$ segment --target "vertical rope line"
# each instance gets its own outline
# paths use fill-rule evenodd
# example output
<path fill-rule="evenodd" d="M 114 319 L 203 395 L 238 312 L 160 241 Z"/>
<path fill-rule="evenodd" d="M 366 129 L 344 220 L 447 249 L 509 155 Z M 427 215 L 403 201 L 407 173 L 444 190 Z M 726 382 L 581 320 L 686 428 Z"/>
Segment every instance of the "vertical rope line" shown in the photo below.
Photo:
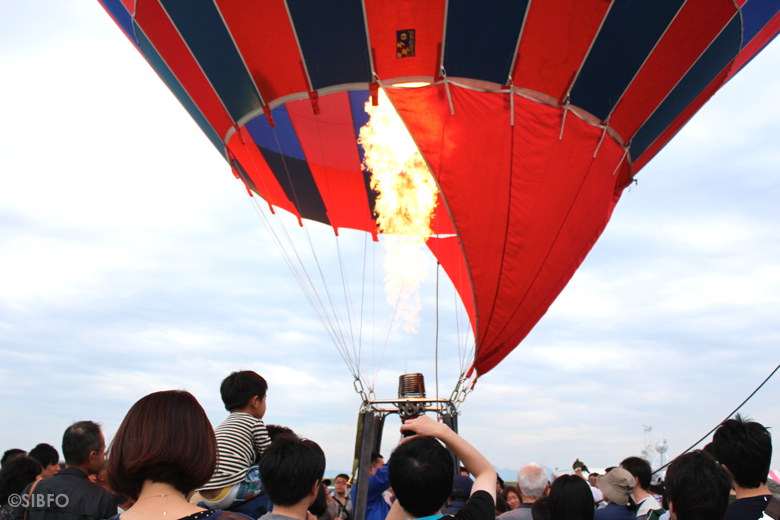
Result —
<path fill-rule="evenodd" d="M 346 272 L 340 248 L 339 236 L 335 236 L 335 240 L 337 247 L 341 275 L 345 298 L 345 303 L 347 307 L 347 312 L 349 327 L 352 343 L 352 347 L 359 364 L 361 359 L 359 345 L 356 347 L 354 339 L 354 332 L 352 324 L 352 317 L 354 313 L 354 308 L 351 304 L 351 295 L 347 278 L 346 277 Z M 350 308 L 352 308 L 353 312 L 350 314 Z"/>
<path fill-rule="evenodd" d="M 435 346 L 435 372 L 436 394 L 437 402 L 439 397 L 438 370 L 438 358 L 439 336 L 439 270 L 440 264 L 437 256 L 436 275 L 436 323 Z M 437 242 L 437 250 L 438 248 L 438 240 Z"/>
<path fill-rule="evenodd" d="M 352 365 L 345 356 L 342 345 L 339 344 L 338 338 L 333 335 L 333 327 L 330 320 L 325 320 L 322 313 L 323 309 L 318 308 L 309 288 L 305 283 L 304 280 L 278 236 L 270 222 L 259 207 L 259 203 L 252 197 L 249 202 L 255 204 L 251 205 L 260 218 L 269 235 L 272 239 L 302 290 L 317 316 L 336 347 L 337 350 L 353 376 L 358 377 Z M 294 250 L 294 244 L 291 244 Z"/>
<path fill-rule="evenodd" d="M 340 328 L 335 326 L 334 321 L 330 317 L 314 284 L 309 275 L 293 241 L 288 232 L 286 227 L 282 221 L 281 216 L 277 213 L 277 221 L 281 230 L 283 231 L 310 284 L 320 304 L 329 324 L 330 324 L 333 329 L 335 334 L 340 337 L 341 340 L 346 348 L 346 343 L 341 332 Z M 289 172 L 286 166 L 278 139 L 275 134 L 278 149 L 283 161 L 287 174 L 292 186 L 292 183 Z M 270 221 L 266 219 L 263 213 L 259 209 L 255 209 L 268 226 L 270 226 Z M 249 157 L 256 171 L 258 171 L 257 165 L 253 157 L 251 152 L 249 152 Z M 284 255 L 287 255 L 286 251 L 279 240 L 277 246 Z M 265 184 L 264 180 L 261 175 L 260 180 L 268 193 L 268 189 Z M 351 360 L 348 350 L 344 349 L 347 356 Z M 296 198 L 296 204 L 297 202 L 297 197 L 293 187 L 293 192 Z M 278 241 L 278 237 L 274 230 L 274 236 Z M 292 267 L 293 264 L 288 264 Z M 270 227 L 266 229 L 273 229 Z"/>

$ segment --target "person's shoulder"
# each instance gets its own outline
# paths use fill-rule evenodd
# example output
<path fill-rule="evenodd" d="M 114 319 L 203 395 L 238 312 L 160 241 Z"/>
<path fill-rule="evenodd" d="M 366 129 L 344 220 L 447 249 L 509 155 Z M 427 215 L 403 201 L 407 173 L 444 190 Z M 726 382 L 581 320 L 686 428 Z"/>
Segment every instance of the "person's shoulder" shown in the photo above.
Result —
<path fill-rule="evenodd" d="M 486 491 L 480 490 L 473 493 L 467 502 L 453 517 L 459 520 L 495 519 L 495 502 L 492 496 Z"/>
<path fill-rule="evenodd" d="M 728 506 L 724 520 L 748 520 L 759 519 L 763 516 L 763 512 L 771 500 L 772 495 L 760 495 L 762 496 L 749 497 L 735 500 Z"/>
<path fill-rule="evenodd" d="M 502 514 L 498 518 L 502 518 L 505 520 L 520 520 L 532 517 L 530 508 L 516 508 L 516 509 L 508 511 Z"/>

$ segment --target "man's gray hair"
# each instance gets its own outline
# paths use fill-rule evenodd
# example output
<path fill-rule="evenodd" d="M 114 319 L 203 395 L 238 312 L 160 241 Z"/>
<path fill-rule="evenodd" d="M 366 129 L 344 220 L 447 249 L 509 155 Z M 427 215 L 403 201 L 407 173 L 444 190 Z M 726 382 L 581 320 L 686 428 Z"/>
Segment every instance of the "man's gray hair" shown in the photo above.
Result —
<path fill-rule="evenodd" d="M 531 463 L 519 469 L 517 476 L 517 484 L 522 494 L 527 497 L 535 499 L 541 497 L 548 483 L 548 477 L 547 473 L 543 467 L 537 463 Z"/>

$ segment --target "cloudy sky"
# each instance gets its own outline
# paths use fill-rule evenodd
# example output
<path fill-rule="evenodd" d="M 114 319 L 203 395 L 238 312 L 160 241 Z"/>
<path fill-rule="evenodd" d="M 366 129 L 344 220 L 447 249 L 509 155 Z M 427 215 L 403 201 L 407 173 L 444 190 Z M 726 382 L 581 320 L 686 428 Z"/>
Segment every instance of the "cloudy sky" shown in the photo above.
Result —
<path fill-rule="evenodd" d="M 320 443 L 328 454 L 328 472 L 350 469 L 359 399 L 352 388 L 352 377 L 269 238 L 244 189 L 195 124 L 95 0 L 71 2 L 0 2 L 0 417 L 0 450 L 47 442 L 59 447 L 63 430 L 74 420 L 91 419 L 102 422 L 109 439 L 135 400 L 152 391 L 182 387 L 196 394 L 216 426 L 225 417 L 218 394 L 219 381 L 234 369 L 255 369 L 270 382 L 267 422 L 287 425 Z M 643 449 L 645 424 L 654 443 L 666 436 L 671 456 L 685 449 L 735 408 L 780 363 L 780 99 L 780 45 L 776 41 L 725 87 L 638 177 L 638 184 L 624 194 L 607 229 L 574 278 L 529 337 L 501 365 L 482 378 L 461 408 L 461 433 L 510 475 L 529 460 L 564 469 L 577 457 L 595 468 L 611 465 Z M 435 269 L 432 261 L 422 290 L 422 326 L 419 334 L 391 333 L 376 386 L 379 397 L 394 397 L 398 375 L 405 370 L 425 372 L 430 393 L 434 393 Z M 449 394 L 458 371 L 457 310 L 448 281 L 441 280 L 439 393 Z M 366 281 L 363 340 L 368 372 L 384 346 L 392 310 Z M 778 374 L 742 410 L 767 426 L 780 428 L 780 379 Z M 347 232 L 339 239 L 355 299 L 359 297 L 365 237 Z M 316 249 L 334 287 L 341 288 L 335 242 L 329 230 L 311 224 Z M 398 420 L 389 418 L 383 451 L 391 451 Z M 381 266 L 382 250 L 369 242 L 367 256 Z"/>

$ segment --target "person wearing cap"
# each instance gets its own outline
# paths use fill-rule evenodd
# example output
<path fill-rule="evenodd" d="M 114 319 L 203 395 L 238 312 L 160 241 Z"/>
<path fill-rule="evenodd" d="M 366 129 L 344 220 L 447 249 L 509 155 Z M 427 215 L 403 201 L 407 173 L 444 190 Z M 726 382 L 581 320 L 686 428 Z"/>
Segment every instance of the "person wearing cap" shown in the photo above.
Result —
<path fill-rule="evenodd" d="M 633 494 L 636 487 L 636 480 L 629 472 L 621 468 L 615 468 L 605 474 L 598 477 L 598 488 L 602 493 L 607 504 L 604 508 L 596 510 L 594 520 L 636 520 L 636 503 Z"/>
<path fill-rule="evenodd" d="M 453 477 L 452 491 L 449 500 L 449 505 L 440 512 L 445 515 L 453 515 L 459 511 L 466 503 L 471 494 L 473 484 L 473 480 L 468 476 L 460 474 Z"/>

